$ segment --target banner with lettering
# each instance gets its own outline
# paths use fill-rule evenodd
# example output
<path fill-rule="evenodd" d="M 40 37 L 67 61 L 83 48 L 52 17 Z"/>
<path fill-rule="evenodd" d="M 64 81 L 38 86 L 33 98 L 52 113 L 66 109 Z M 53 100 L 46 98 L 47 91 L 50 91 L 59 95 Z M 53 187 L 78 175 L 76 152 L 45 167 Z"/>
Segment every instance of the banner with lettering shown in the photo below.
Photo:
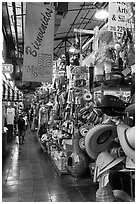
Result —
<path fill-rule="evenodd" d="M 128 10 L 127 6 L 125 2 L 109 2 L 109 8 L 108 12 L 109 10 L 108 25 L 108 30 L 111 31 L 121 33 L 123 33 L 126 28 L 130 28 L 131 26 L 131 22 L 128 21 L 129 16 L 128 11 Z"/>
<path fill-rule="evenodd" d="M 24 55 L 23 68 L 23 72 L 22 81 L 37 82 L 47 82 L 51 83 L 52 81 L 52 77 L 53 57 L 54 35 L 54 20 L 55 18 L 54 7 L 49 6 L 45 5 L 42 3 L 35 3 L 27 2 L 26 5 L 26 13 L 25 32 Z"/>

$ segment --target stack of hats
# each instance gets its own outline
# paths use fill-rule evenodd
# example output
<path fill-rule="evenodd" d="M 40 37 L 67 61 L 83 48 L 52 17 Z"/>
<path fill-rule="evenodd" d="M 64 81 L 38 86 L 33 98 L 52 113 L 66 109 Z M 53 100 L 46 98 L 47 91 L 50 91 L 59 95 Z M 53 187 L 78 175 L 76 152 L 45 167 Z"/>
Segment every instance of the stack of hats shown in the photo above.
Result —
<path fill-rule="evenodd" d="M 114 167 L 122 162 L 125 158 L 126 157 L 122 156 L 118 158 L 114 158 L 109 152 L 105 151 L 104 151 L 100 153 L 97 158 L 96 163 L 97 168 L 98 166 L 99 171 L 97 177 L 98 178 L 106 171 L 107 171 Z M 121 170 L 121 165 L 120 168 Z"/>

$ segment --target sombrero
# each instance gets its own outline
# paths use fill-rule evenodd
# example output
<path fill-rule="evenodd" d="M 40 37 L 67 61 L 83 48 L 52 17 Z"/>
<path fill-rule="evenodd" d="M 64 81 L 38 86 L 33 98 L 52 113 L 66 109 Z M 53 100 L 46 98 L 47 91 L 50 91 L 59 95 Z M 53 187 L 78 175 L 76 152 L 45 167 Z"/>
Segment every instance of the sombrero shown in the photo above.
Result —
<path fill-rule="evenodd" d="M 93 128 L 89 130 L 85 137 L 85 145 L 86 151 L 88 154 L 92 159 L 96 159 L 99 153 L 107 149 L 108 147 L 117 135 L 117 129 L 115 125 L 100 124 L 93 127 Z"/>
<path fill-rule="evenodd" d="M 81 150 L 85 151 L 85 138 L 83 137 L 79 139 L 79 143 L 80 149 L 83 149 Z"/>
<path fill-rule="evenodd" d="M 117 131 L 119 140 L 122 148 L 125 154 L 134 161 L 135 161 L 135 127 L 131 127 L 126 125 L 127 124 L 121 123 L 117 125 Z"/>
<path fill-rule="evenodd" d="M 80 134 L 84 137 L 85 137 L 88 131 L 88 129 L 84 127 L 81 127 L 80 130 Z"/>
<path fill-rule="evenodd" d="M 115 166 L 124 160 L 125 157 L 115 158 L 108 152 L 106 151 L 101 152 L 98 156 L 96 162 L 96 166 L 97 166 L 99 170 L 99 174 L 98 172 L 97 178 L 103 173 L 108 170 Z"/>

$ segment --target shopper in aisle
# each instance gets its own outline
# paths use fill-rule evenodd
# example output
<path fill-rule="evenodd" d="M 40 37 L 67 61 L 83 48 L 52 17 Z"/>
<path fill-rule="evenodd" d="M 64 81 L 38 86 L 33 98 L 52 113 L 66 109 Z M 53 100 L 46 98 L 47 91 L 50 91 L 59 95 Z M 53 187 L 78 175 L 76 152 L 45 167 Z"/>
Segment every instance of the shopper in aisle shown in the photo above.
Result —
<path fill-rule="evenodd" d="M 17 123 L 18 127 L 18 131 L 19 143 L 20 145 L 24 143 L 25 131 L 25 120 L 24 120 L 22 115 L 19 115 L 19 117 Z"/>
<path fill-rule="evenodd" d="M 25 121 L 25 130 L 27 130 L 28 125 L 28 121 L 27 114 L 25 112 L 23 118 Z"/>

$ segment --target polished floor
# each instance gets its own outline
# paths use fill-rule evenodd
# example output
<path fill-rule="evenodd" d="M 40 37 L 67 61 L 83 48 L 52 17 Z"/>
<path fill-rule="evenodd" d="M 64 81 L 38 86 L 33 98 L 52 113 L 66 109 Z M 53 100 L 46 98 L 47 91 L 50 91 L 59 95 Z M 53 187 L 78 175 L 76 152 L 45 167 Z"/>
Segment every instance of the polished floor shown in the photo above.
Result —
<path fill-rule="evenodd" d="M 52 164 L 51 160 L 47 154 L 43 152 L 40 146 L 39 142 L 35 133 L 27 130 L 24 144 L 20 146 L 14 141 L 9 144 L 8 151 L 5 158 L 2 163 L 2 202 L 95 202 L 95 197 L 98 186 L 97 184 L 93 183 L 91 177 L 77 179 L 69 175 L 65 175 L 59 176 Z"/>

